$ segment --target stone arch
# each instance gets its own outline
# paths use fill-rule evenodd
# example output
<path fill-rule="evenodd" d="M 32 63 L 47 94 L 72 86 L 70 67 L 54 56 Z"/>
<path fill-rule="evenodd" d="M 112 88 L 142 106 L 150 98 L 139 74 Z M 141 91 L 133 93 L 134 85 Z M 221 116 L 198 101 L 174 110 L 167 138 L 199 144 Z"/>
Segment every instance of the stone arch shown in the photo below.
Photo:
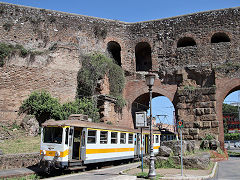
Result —
<path fill-rule="evenodd" d="M 148 71 L 152 69 L 152 63 L 151 50 L 152 52 L 150 44 L 146 42 L 140 42 L 135 46 L 135 50 L 136 66 L 136 71 Z"/>
<path fill-rule="evenodd" d="M 110 56 L 110 58 L 111 56 L 120 67 L 122 63 L 121 62 L 121 47 L 118 42 L 114 41 L 111 41 L 107 43 L 107 50 Z"/>
<path fill-rule="evenodd" d="M 230 38 L 229 37 L 226 33 L 222 32 L 218 32 L 214 34 L 213 34 L 211 38 L 211 43 L 215 43 L 226 42 L 230 42 Z"/>
<path fill-rule="evenodd" d="M 219 140 L 222 148 L 224 148 L 224 131 L 223 122 L 222 109 L 222 105 L 225 98 L 231 93 L 235 91 L 240 90 L 240 79 L 236 79 L 238 78 L 234 79 L 224 79 L 218 80 L 222 82 L 218 82 L 217 84 L 216 99 L 216 111 L 217 117 L 219 124 Z"/>
<path fill-rule="evenodd" d="M 183 37 L 179 39 L 177 43 L 177 48 L 182 47 L 195 46 L 196 45 L 196 41 L 191 37 Z"/>
<path fill-rule="evenodd" d="M 135 120 L 134 115 L 134 114 L 136 111 L 133 110 L 136 109 L 133 104 L 139 103 L 139 106 L 142 106 L 138 109 L 146 110 L 147 107 L 149 107 L 149 93 L 147 85 L 146 85 L 144 80 L 140 81 L 132 81 L 127 83 L 125 87 L 125 93 L 124 97 L 127 101 L 129 112 L 131 115 L 133 124 Z M 167 97 L 173 104 L 175 109 L 175 112 L 177 108 L 175 100 L 175 94 L 177 90 L 177 86 L 175 85 L 169 85 L 165 86 L 161 85 L 161 83 L 159 79 L 156 79 L 153 88 L 153 98 L 159 96 L 163 96 Z M 143 106 L 140 105 L 141 103 Z"/>

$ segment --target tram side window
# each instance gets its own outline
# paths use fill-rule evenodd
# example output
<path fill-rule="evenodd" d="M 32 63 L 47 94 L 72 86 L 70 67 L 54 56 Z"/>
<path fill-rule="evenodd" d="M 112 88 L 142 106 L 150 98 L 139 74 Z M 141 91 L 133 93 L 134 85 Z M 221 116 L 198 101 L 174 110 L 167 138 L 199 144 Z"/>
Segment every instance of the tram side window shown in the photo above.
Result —
<path fill-rule="evenodd" d="M 128 144 L 133 144 L 133 134 L 129 133 L 128 140 Z"/>
<path fill-rule="evenodd" d="M 96 142 L 96 130 L 88 130 L 88 134 L 87 143 L 91 144 L 95 144 Z"/>
<path fill-rule="evenodd" d="M 107 144 L 108 138 L 108 131 L 100 131 L 100 144 Z"/>
<path fill-rule="evenodd" d="M 117 132 L 111 132 L 111 144 L 117 144 Z"/>
<path fill-rule="evenodd" d="M 156 143 L 159 143 L 159 135 L 156 135 Z"/>
<path fill-rule="evenodd" d="M 120 144 L 126 144 L 126 133 L 121 133 L 120 136 Z"/>
<path fill-rule="evenodd" d="M 44 143 L 54 143 L 61 144 L 62 142 L 62 136 L 63 128 L 59 127 L 44 127 L 43 131 L 44 135 L 43 140 Z"/>
<path fill-rule="evenodd" d="M 65 139 L 65 144 L 67 145 L 68 144 L 68 140 L 69 128 L 66 128 L 65 130 L 66 134 Z"/>

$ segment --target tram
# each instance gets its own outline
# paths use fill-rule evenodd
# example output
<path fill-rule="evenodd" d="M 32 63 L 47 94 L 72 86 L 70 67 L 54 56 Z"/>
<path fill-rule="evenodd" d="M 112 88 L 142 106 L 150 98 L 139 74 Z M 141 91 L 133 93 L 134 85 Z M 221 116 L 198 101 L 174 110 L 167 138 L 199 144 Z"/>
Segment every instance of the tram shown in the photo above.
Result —
<path fill-rule="evenodd" d="M 41 135 L 40 158 L 40 165 L 47 173 L 53 169 L 67 169 L 71 170 L 80 169 L 84 169 L 88 165 L 94 163 L 127 159 L 134 159 L 140 157 L 141 153 L 144 155 L 150 153 L 149 136 L 149 130 L 144 130 L 141 139 L 141 134 L 139 130 L 99 123 L 95 123 L 87 121 L 75 120 L 61 120 L 57 121 L 53 120 L 49 120 L 42 124 Z M 154 154 L 158 153 L 160 145 L 160 131 L 153 131 L 153 138 Z"/>

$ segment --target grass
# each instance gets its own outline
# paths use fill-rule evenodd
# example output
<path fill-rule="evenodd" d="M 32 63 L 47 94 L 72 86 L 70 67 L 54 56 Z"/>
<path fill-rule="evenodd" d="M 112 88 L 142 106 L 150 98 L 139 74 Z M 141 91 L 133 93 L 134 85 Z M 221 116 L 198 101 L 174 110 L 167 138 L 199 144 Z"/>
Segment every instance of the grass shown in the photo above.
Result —
<path fill-rule="evenodd" d="M 148 173 L 146 172 L 141 172 L 139 173 L 138 173 L 135 175 L 139 178 L 143 178 L 148 179 Z M 163 176 L 159 174 L 158 173 L 154 179 L 155 180 L 159 179 L 160 177 L 164 177 Z"/>
<path fill-rule="evenodd" d="M 32 175 L 29 175 L 21 177 L 6 178 L 3 179 L 5 180 L 36 180 L 41 178 L 37 175 L 35 174 Z"/>
<path fill-rule="evenodd" d="M 0 148 L 3 152 L 5 154 L 11 154 L 26 153 L 39 152 L 40 148 L 40 136 L 35 136 L 37 137 L 22 137 L 17 139 L 9 140 L 5 140 L 1 143 L 0 144 Z"/>

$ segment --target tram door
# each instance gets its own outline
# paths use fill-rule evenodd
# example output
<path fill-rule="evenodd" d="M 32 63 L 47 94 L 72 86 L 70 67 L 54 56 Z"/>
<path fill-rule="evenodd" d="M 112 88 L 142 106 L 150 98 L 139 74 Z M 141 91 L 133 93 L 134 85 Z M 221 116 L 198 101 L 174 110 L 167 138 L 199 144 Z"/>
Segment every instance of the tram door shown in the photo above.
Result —
<path fill-rule="evenodd" d="M 81 141 L 82 129 L 84 128 L 75 127 L 74 130 L 73 136 L 72 151 L 72 159 L 79 160 L 80 160 L 80 156 L 81 158 L 80 153 Z"/>

